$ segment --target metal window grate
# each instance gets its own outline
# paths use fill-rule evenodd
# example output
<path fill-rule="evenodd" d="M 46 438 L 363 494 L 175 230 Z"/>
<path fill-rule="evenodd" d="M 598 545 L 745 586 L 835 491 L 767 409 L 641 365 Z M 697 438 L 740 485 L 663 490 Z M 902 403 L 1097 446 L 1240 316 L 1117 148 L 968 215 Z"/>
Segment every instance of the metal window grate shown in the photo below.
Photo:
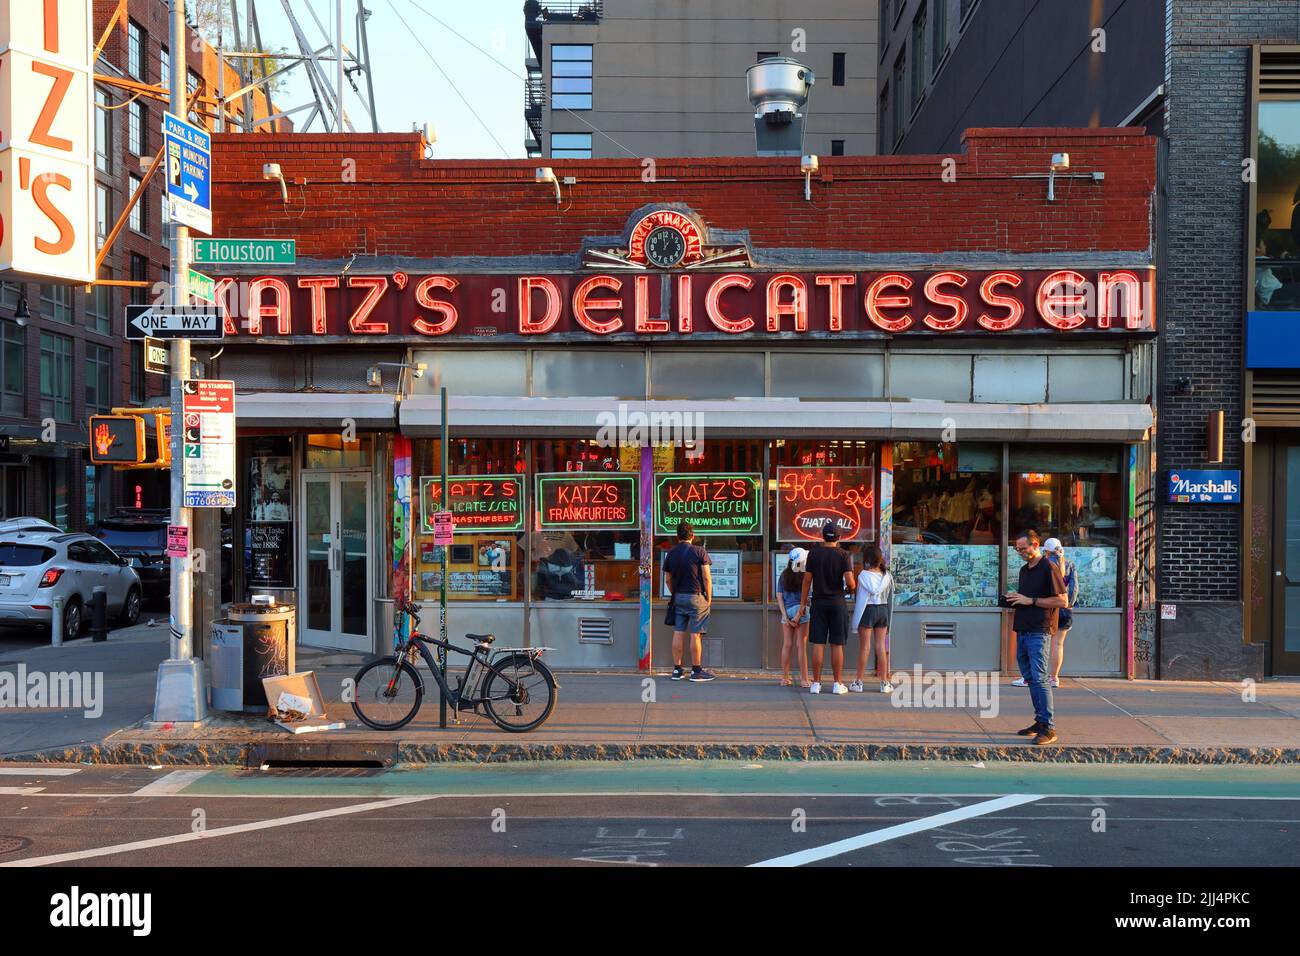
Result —
<path fill-rule="evenodd" d="M 1295 427 L 1300 424 L 1300 376 L 1283 374 L 1266 375 L 1256 372 L 1253 377 L 1251 392 L 1251 415 L 1258 424 Z"/>
<path fill-rule="evenodd" d="M 1294 97 L 1300 95 L 1300 54 L 1293 52 L 1274 52 L 1262 51 L 1260 58 L 1259 92 L 1262 97 Z"/>
<path fill-rule="evenodd" d="M 921 627 L 923 644 L 942 646 L 955 646 L 956 641 L 957 625 L 956 621 L 923 621 Z"/>
<path fill-rule="evenodd" d="M 612 620 L 608 618 L 578 618 L 578 643 L 613 645 Z"/>

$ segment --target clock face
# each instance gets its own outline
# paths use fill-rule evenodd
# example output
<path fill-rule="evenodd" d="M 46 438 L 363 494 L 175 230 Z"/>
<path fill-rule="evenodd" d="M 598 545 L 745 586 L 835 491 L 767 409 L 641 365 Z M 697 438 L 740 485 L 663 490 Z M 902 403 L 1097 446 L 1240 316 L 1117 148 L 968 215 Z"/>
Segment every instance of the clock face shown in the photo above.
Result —
<path fill-rule="evenodd" d="M 660 268 L 670 268 L 679 264 L 686 254 L 686 240 L 681 232 L 669 226 L 657 226 L 647 237 L 645 243 L 645 255 L 649 263 Z"/>

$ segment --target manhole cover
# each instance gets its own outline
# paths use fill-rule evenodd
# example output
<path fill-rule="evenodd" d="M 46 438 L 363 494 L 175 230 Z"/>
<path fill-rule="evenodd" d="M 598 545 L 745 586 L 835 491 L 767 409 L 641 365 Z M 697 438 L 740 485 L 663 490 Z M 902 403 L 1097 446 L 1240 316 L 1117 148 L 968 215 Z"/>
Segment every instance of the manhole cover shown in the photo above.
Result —
<path fill-rule="evenodd" d="M 31 840 L 16 836 L 0 835 L 0 854 L 16 852 L 24 849 L 31 845 Z"/>

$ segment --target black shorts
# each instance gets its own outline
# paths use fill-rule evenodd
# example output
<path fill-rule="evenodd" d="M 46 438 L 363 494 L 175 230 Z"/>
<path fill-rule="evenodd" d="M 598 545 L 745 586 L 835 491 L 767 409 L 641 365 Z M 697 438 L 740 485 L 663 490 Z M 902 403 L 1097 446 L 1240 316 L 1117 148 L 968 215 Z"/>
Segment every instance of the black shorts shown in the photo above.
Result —
<path fill-rule="evenodd" d="M 814 644 L 827 644 L 843 646 L 847 641 L 849 610 L 844 599 L 832 599 L 828 600 L 815 600 L 811 603 L 808 642 Z"/>

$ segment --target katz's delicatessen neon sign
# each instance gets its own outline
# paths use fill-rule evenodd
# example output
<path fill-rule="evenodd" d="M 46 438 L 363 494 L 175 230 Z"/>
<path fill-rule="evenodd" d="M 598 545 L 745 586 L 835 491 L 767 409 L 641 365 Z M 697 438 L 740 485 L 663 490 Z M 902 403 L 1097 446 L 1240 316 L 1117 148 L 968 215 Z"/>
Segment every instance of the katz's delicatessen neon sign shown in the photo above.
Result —
<path fill-rule="evenodd" d="M 502 336 L 518 340 L 594 340 L 868 338 L 909 335 L 1150 332 L 1154 330 L 1153 270 L 1005 270 L 786 272 L 733 271 L 616 272 L 541 274 L 429 274 L 269 275 L 220 278 L 215 286 L 227 336 L 321 341 L 378 337 L 417 340 Z M 663 255 L 676 254 L 664 242 Z"/>

